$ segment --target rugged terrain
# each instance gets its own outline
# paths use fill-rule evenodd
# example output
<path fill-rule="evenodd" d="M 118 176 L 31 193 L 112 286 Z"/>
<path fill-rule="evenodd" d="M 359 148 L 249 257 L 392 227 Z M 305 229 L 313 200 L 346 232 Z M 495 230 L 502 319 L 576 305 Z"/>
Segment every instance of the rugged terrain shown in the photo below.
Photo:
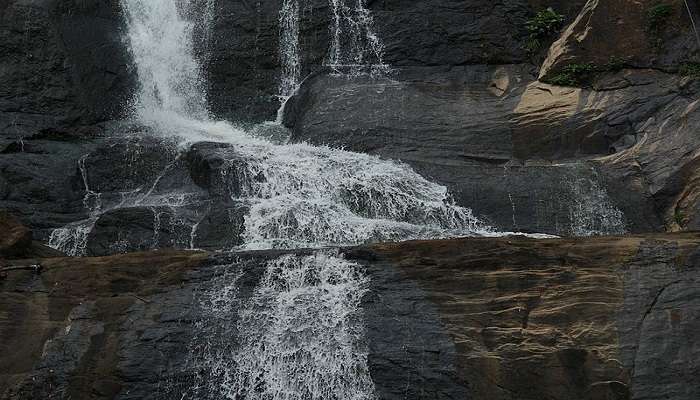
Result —
<path fill-rule="evenodd" d="M 515 236 L 496 239 L 467 239 L 373 245 L 339 250 L 348 259 L 361 263 L 370 283 L 362 302 L 371 376 L 382 399 L 442 399 L 692 399 L 700 395 L 700 387 L 694 379 L 700 372 L 697 331 L 700 327 L 700 299 L 697 288 L 700 280 L 700 234 L 685 233 L 602 238 L 533 240 Z M 40 264 L 42 268 L 8 271 L 0 280 L 0 352 L 0 399 L 70 398 L 75 399 L 105 399 L 174 398 L 201 382 L 188 364 L 209 317 L 204 306 L 205 293 L 226 284 L 226 276 L 240 274 L 238 292 L 249 297 L 268 261 L 284 252 L 266 251 L 227 255 L 198 252 L 161 251 L 96 258 L 54 258 L 11 260 L 16 265 Z M 224 328 L 207 339 L 236 346 L 236 336 Z M 222 326 L 235 326 L 236 313 L 219 315 Z"/>
<path fill-rule="evenodd" d="M 280 105 L 279 0 L 243 1 L 219 0 L 210 36 L 198 33 L 198 55 L 205 63 L 211 114 L 252 129 L 276 129 L 291 140 L 344 148 L 404 162 L 426 177 L 448 187 L 455 201 L 498 230 L 558 234 L 566 238 L 537 240 L 520 237 L 480 238 L 367 245 L 330 250 L 360 264 L 369 281 L 362 303 L 370 372 L 378 394 L 384 399 L 699 399 L 700 281 L 700 187 L 700 44 L 688 14 L 700 22 L 700 4 L 678 0 L 518 0 L 499 2 L 480 0 L 367 0 L 390 71 L 380 74 L 341 75 L 327 66 L 332 16 L 328 0 L 302 2 L 300 50 L 304 81 L 284 109 L 282 126 L 257 125 L 274 119 Z M 235 275 L 242 298 L 249 299 L 268 261 L 286 253 L 305 256 L 310 250 L 221 253 L 212 250 L 239 246 L 245 205 L 230 201 L 239 186 L 230 170 L 239 160 L 223 160 L 218 151 L 230 145 L 203 142 L 186 149 L 150 138 L 144 128 L 127 121 L 137 75 L 124 41 L 124 21 L 118 0 L 0 0 L 0 210 L 0 258 L 0 399 L 106 399 L 175 398 L 189 390 L 206 389 L 206 377 L 191 368 L 202 336 L 211 335 L 221 350 L 235 347 L 236 312 L 222 313 L 221 327 L 211 328 L 201 299 Z M 69 258 L 45 246 L 60 227 L 87 218 L 93 225 L 84 235 L 86 258 Z M 130 192 L 163 195 L 177 188 L 189 193 L 181 208 L 135 201 L 120 209 L 102 210 L 102 204 L 124 203 Z M 562 17 L 547 33 L 534 37 L 528 27 L 549 6 Z"/>
<path fill-rule="evenodd" d="M 694 67 L 699 60 L 696 38 L 683 1 L 511 1 L 504 3 L 468 0 L 437 4 L 429 0 L 411 1 L 388 0 L 368 2 L 375 29 L 384 46 L 384 60 L 394 71 L 383 77 L 338 77 L 323 66 L 328 49 L 331 15 L 327 1 L 315 0 L 302 4 L 300 49 L 303 72 L 310 75 L 286 108 L 285 123 L 292 131 L 292 140 L 340 146 L 407 162 L 421 173 L 448 186 L 456 200 L 499 229 L 566 234 L 595 233 L 606 219 L 583 223 L 576 211 L 585 208 L 604 214 L 621 210 L 625 230 L 633 232 L 697 230 L 698 82 Z M 3 51 L 0 108 L 1 151 L 0 206 L 12 210 L 47 240 L 50 230 L 86 216 L 78 160 L 89 153 L 94 164 L 113 162 L 99 149 L 106 138 L 137 130 L 110 121 L 126 116 L 135 73 L 124 45 L 122 18 L 117 0 L 86 1 L 4 1 L 0 18 Z M 215 116 L 245 124 L 274 119 L 279 103 L 276 97 L 280 74 L 278 1 L 246 2 L 218 1 L 210 41 L 198 48 L 206 64 L 210 108 Z M 531 49 L 527 22 L 548 6 L 562 14 L 563 22 L 553 33 L 538 38 L 538 47 Z M 689 2 L 691 14 L 700 19 L 697 3 Z M 665 12 L 654 11 L 663 2 Z"/>

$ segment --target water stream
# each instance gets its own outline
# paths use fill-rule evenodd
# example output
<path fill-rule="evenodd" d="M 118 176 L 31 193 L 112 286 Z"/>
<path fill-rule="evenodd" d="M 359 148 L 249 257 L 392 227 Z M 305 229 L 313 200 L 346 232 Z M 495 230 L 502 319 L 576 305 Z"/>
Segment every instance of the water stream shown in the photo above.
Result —
<path fill-rule="evenodd" d="M 277 144 L 257 137 L 227 121 L 215 121 L 208 111 L 202 63 L 195 56 L 193 35 L 199 23 L 209 24 L 212 18 L 192 14 L 201 9 L 193 1 L 151 0 L 120 0 L 127 22 L 126 39 L 137 71 L 139 86 L 131 105 L 134 119 L 165 141 L 177 141 L 183 152 L 199 141 L 220 142 L 215 154 L 222 161 L 218 180 L 233 202 L 245 204 L 248 210 L 245 216 L 243 243 L 235 249 L 316 248 L 392 240 L 499 234 L 473 215 L 470 209 L 454 204 L 446 188 L 422 177 L 405 164 L 363 154 L 305 144 Z M 367 288 L 367 278 L 360 266 L 344 259 L 339 253 L 320 249 L 308 256 L 285 255 L 268 262 L 264 273 L 253 294 L 244 300 L 237 295 L 239 275 L 236 263 L 224 267 L 227 278 L 205 291 L 199 299 L 205 320 L 198 322 L 197 342 L 191 347 L 193 368 L 205 378 L 192 388 L 191 398 L 204 398 L 193 393 L 200 389 L 234 399 L 375 399 L 374 387 L 369 374 L 361 300 Z M 124 207 L 143 206 L 155 208 L 166 206 L 175 211 L 207 206 L 185 192 L 164 193 L 154 190 L 167 170 L 155 178 L 152 186 L 125 193 L 121 200 L 108 204 L 90 184 L 84 157 L 80 164 L 89 219 L 55 231 L 50 243 L 74 255 L 83 255 L 88 234 L 101 214 Z M 334 15 L 328 64 L 334 68 L 383 66 L 381 43 L 372 30 L 372 17 L 362 0 L 330 0 Z M 299 0 L 282 0 L 280 13 L 282 76 L 278 92 L 282 97 L 291 95 L 299 83 L 301 71 L 299 51 Z M 206 336 L 235 319 L 236 337 L 225 343 Z M 179 247 L 193 247 L 199 220 L 190 218 L 188 239 Z M 161 225 L 160 214 L 154 210 L 155 226 Z M 212 2 L 204 9 L 212 12 Z"/>

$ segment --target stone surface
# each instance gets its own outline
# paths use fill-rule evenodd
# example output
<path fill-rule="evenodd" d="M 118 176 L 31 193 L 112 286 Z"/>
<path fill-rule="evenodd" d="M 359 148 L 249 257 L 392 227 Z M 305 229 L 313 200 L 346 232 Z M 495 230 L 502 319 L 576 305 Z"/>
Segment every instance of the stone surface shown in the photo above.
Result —
<path fill-rule="evenodd" d="M 0 210 L 0 241 L 0 257 L 4 258 L 15 257 L 22 255 L 27 252 L 32 243 L 32 234 L 30 230 L 22 224 L 5 210 Z"/>
<path fill-rule="evenodd" d="M 3 1 L 0 7 L 0 53 L 4 55 L 0 61 L 0 79 L 3 83 L 0 93 L 0 137 L 4 140 L 28 137 L 45 128 L 63 129 L 92 124 L 121 116 L 134 83 L 128 67 L 128 56 L 121 37 L 122 24 L 118 0 L 18 1 Z"/>
<path fill-rule="evenodd" d="M 502 229 L 570 234 L 574 231 L 571 214 L 581 190 L 568 194 L 569 186 L 583 180 L 597 182 L 602 197 L 610 196 L 608 203 L 624 212 L 627 229 L 635 232 L 668 229 L 673 225 L 675 202 L 681 200 L 683 226 L 691 226 L 696 217 L 693 165 L 697 146 L 695 112 L 698 88 L 695 81 L 650 70 L 628 70 L 602 77 L 594 90 L 559 87 L 536 82 L 526 69 L 512 66 L 471 66 L 449 69 L 401 70 L 398 80 L 338 77 L 319 75 L 307 81 L 286 108 L 285 123 L 293 132 L 292 140 L 347 148 L 407 162 L 421 173 L 448 186 L 458 202 Z M 584 200 L 591 208 L 598 209 L 600 205 Z"/>
<path fill-rule="evenodd" d="M 495 239 L 467 239 L 374 245 L 343 250 L 346 257 L 362 264 L 371 283 L 363 302 L 370 371 L 380 398 L 446 399 L 451 398 L 498 399 L 695 399 L 700 389 L 694 378 L 698 372 L 698 293 L 700 236 L 686 233 L 627 237 L 537 240 L 514 237 Z M 97 258 L 40 260 L 44 268 L 39 276 L 30 271 L 13 271 L 0 282 L 0 351 L 0 398 L 23 399 L 43 398 L 170 398 L 201 383 L 189 360 L 191 348 L 211 328 L 218 332 L 210 344 L 231 350 L 237 346 L 235 331 L 236 309 L 215 316 L 202 313 L 202 293 L 225 290 L 232 276 L 241 299 L 251 295 L 266 262 L 285 253 L 277 251 L 238 253 L 228 255 L 164 251 Z M 206 382 L 203 398 L 216 397 L 216 382 Z M 310 251 L 297 250 L 299 257 Z"/>
<path fill-rule="evenodd" d="M 628 0 L 589 0 L 575 20 L 552 46 L 540 72 L 540 78 L 551 78 L 569 64 L 592 63 L 604 69 L 608 64 L 621 63 L 629 67 L 642 68 L 658 68 L 669 71 L 677 71 L 681 64 L 698 60 L 700 48 L 684 0 L 673 0 L 661 2 L 653 0 L 632 1 Z M 700 8 L 696 2 L 686 2 L 696 20 L 700 14 Z M 654 13 L 654 6 L 668 6 L 668 16 L 664 13 Z"/>

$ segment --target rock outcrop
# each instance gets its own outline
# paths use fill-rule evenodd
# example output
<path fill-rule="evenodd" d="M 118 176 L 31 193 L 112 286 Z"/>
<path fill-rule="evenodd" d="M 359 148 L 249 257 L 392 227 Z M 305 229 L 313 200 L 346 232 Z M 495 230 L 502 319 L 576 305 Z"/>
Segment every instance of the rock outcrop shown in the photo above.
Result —
<path fill-rule="evenodd" d="M 697 335 L 700 324 L 700 298 L 697 286 L 700 279 L 700 236 L 688 233 L 607 238 L 534 240 L 517 237 L 494 239 L 468 239 L 376 245 L 342 250 L 346 258 L 361 263 L 370 285 L 362 301 L 371 375 L 380 398 L 568 399 L 691 399 L 700 396 Z M 230 282 L 235 282 L 236 295 L 246 299 L 258 284 L 266 262 L 285 253 L 269 251 L 227 255 L 166 251 L 97 258 L 62 258 L 41 260 L 42 272 L 12 271 L 0 283 L 0 352 L 0 399 L 60 398 L 89 399 L 172 398 L 202 384 L 196 376 L 206 376 L 206 365 L 192 364 L 190 353 L 199 340 L 207 340 L 219 356 L 238 346 L 228 327 L 235 324 L 239 309 L 217 308 L 218 314 L 205 313 L 201 307 L 208 291 L 233 294 Z M 218 382 L 206 382 L 204 386 L 215 389 Z M 214 390 L 200 398 L 217 397 Z M 299 249 L 296 256 L 310 253 Z"/>
<path fill-rule="evenodd" d="M 638 68 L 653 68 L 676 72 L 682 64 L 699 60 L 700 43 L 693 30 L 693 22 L 690 18 L 700 18 L 700 8 L 697 3 L 680 0 L 672 0 L 661 2 L 652 0 L 638 1 L 619 0 L 605 1 L 591 0 L 585 5 L 576 19 L 552 46 L 540 72 L 540 79 L 550 79 L 569 65 L 589 63 L 603 69 L 619 68 L 624 66 Z M 621 38 L 613 41 L 609 38 Z"/>

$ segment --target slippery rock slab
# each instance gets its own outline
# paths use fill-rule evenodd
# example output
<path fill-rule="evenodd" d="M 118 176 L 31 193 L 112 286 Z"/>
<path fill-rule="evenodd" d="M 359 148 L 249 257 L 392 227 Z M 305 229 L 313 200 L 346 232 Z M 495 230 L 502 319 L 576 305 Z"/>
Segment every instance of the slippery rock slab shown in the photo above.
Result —
<path fill-rule="evenodd" d="M 406 162 L 428 178 L 446 185 L 461 205 L 473 208 L 477 214 L 500 228 L 568 234 L 570 214 L 576 200 L 568 198 L 565 180 L 572 182 L 592 178 L 588 172 L 572 176 L 561 171 L 578 169 L 577 164 L 594 167 L 596 180 L 612 205 L 623 212 L 627 228 L 632 232 L 689 229 L 697 225 L 696 150 L 698 146 L 696 113 L 698 94 L 697 81 L 651 70 L 628 70 L 600 76 L 592 90 L 558 87 L 535 81 L 526 68 L 511 66 L 470 66 L 447 70 L 438 68 L 397 70 L 393 79 L 355 78 L 321 74 L 307 80 L 285 108 L 285 124 L 293 131 L 292 140 L 341 147 Z M 553 193 L 562 192 L 561 208 L 543 220 L 536 217 L 541 200 L 533 200 L 532 193 Z"/>
<path fill-rule="evenodd" d="M 360 305 L 369 370 L 378 398 L 453 399 L 594 399 L 665 398 L 691 400 L 697 396 L 698 322 L 697 318 L 700 238 L 696 233 L 568 240 L 562 239 L 537 240 L 520 238 L 446 240 L 376 245 L 343 250 L 346 259 L 360 263 L 368 284 Z M 97 258 L 43 260 L 42 275 L 17 270 L 0 282 L 0 351 L 0 399 L 44 398 L 165 399 L 196 393 L 200 399 L 220 398 L 227 371 L 235 373 L 235 365 L 230 363 L 245 330 L 268 314 L 245 315 L 251 305 L 257 306 L 269 262 L 285 256 L 304 257 L 314 253 L 309 250 L 252 252 L 215 255 L 192 252 L 152 252 Z"/>
<path fill-rule="evenodd" d="M 433 69 L 400 70 L 396 79 L 349 78 L 330 75 L 320 75 L 306 81 L 296 96 L 285 107 L 285 123 L 293 132 L 292 139 L 369 153 L 406 162 L 427 178 L 447 186 L 459 205 L 472 208 L 478 217 L 502 230 L 541 232 L 568 235 L 590 230 L 581 224 L 578 214 L 596 212 L 600 214 L 614 213 L 617 205 L 607 197 L 605 185 L 592 166 L 571 157 L 585 159 L 596 154 L 607 154 L 614 140 L 602 133 L 599 110 L 578 110 L 567 97 L 556 98 L 528 86 L 532 79 L 526 68 L 515 66 L 471 66 L 447 70 Z M 623 224 L 632 231 L 648 231 L 653 224 L 636 217 L 609 225 L 611 230 L 597 229 L 598 233 L 621 233 Z M 541 161 L 542 157 L 564 162 Z M 540 92 L 546 100 L 539 100 Z"/>

